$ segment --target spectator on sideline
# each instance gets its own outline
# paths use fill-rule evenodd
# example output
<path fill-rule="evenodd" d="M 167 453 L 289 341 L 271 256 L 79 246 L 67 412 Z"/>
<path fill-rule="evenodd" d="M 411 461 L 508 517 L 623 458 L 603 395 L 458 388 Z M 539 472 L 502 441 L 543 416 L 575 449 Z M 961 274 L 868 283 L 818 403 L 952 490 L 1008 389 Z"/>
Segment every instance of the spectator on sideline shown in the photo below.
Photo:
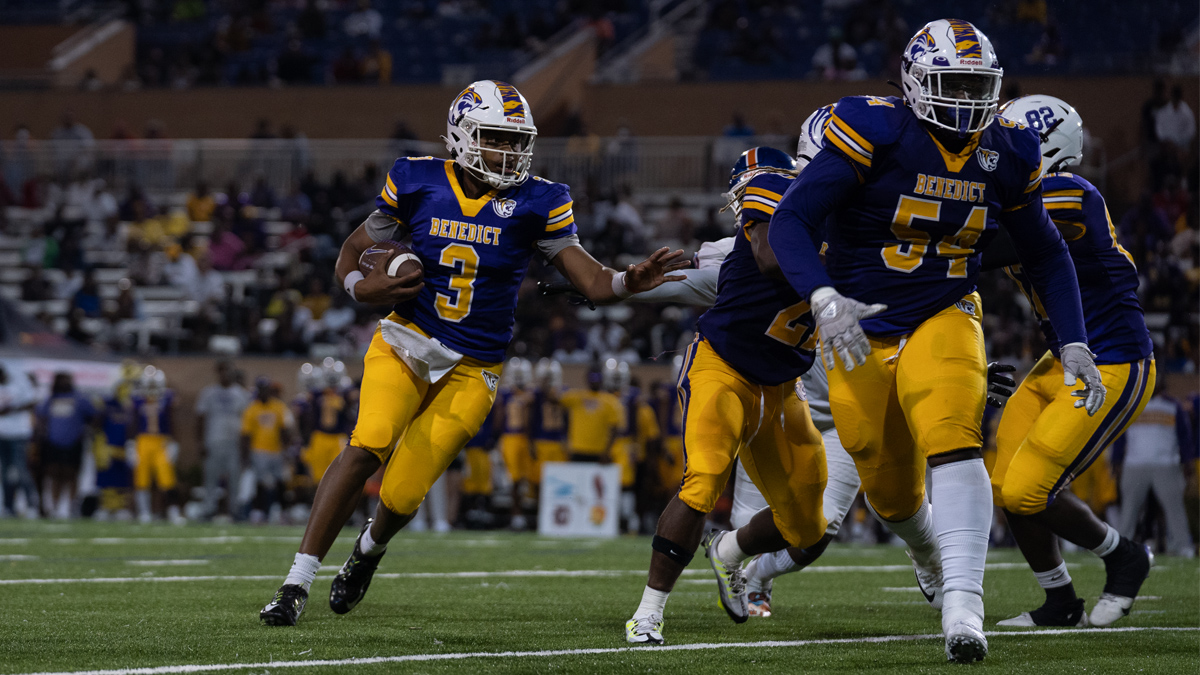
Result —
<path fill-rule="evenodd" d="M 203 460 L 204 472 L 204 518 L 211 518 L 218 514 L 218 499 L 221 480 L 226 480 L 226 511 L 231 517 L 239 513 L 236 502 L 239 483 L 242 470 L 240 444 L 243 414 L 250 401 L 250 394 L 234 380 L 234 366 L 228 361 L 222 360 L 217 363 L 216 370 L 218 382 L 207 386 L 200 392 L 196 406 L 198 438 Z"/>
<path fill-rule="evenodd" d="M 274 385 L 268 378 L 259 376 L 256 381 L 256 398 L 244 409 L 241 428 L 241 450 L 243 461 L 248 460 L 255 476 L 258 490 L 253 506 L 258 513 L 253 519 L 261 518 L 265 511 L 270 522 L 276 523 L 282 520 L 282 492 L 286 478 L 284 451 L 293 440 L 296 426 L 294 418 L 289 408 L 274 392 Z"/>
<path fill-rule="evenodd" d="M 371 6 L 370 0 L 358 0 L 358 9 L 347 16 L 343 23 L 343 31 L 351 37 L 364 36 L 374 39 L 380 37 L 383 23 L 381 14 Z"/>
<path fill-rule="evenodd" d="M 587 372 L 587 390 L 575 389 L 565 392 L 559 401 L 568 414 L 567 450 L 569 461 L 595 462 L 607 464 L 613 462 L 612 449 L 618 433 L 625 425 L 625 412 L 619 400 L 615 395 L 601 390 L 603 379 L 600 369 L 593 366 Z"/>
<path fill-rule="evenodd" d="M 216 207 L 216 201 L 208 186 L 207 181 L 201 180 L 197 184 L 192 194 L 188 196 L 186 204 L 186 211 L 190 220 L 194 222 L 204 222 L 211 221 Z"/>
<path fill-rule="evenodd" d="M 55 373 L 50 397 L 41 403 L 36 409 L 37 425 L 35 436 L 38 440 L 40 451 L 39 455 L 45 471 L 50 480 L 52 512 L 56 518 L 63 519 L 70 517 L 76 495 L 78 478 L 83 456 L 85 435 L 97 419 L 97 411 L 89 399 L 75 391 L 73 376 L 66 372 Z"/>
<path fill-rule="evenodd" d="M 32 412 L 37 400 L 36 392 L 28 378 L 22 373 L 12 374 L 0 363 L 0 479 L 3 483 L 4 502 L 0 517 L 6 513 L 11 516 L 18 515 L 15 508 L 15 498 L 19 491 L 23 491 L 26 497 L 26 508 L 36 514 L 38 506 L 37 492 L 29 472 L 27 461 L 27 451 L 33 436 Z"/>
<path fill-rule="evenodd" d="M 1197 448 L 1193 442 L 1187 414 L 1180 402 L 1165 394 L 1165 377 L 1157 380 L 1154 394 L 1141 415 L 1114 445 L 1113 462 L 1118 472 L 1122 498 L 1120 530 L 1123 537 L 1134 538 L 1144 505 L 1152 489 L 1166 520 L 1168 554 L 1190 557 L 1194 556 L 1184 498 L 1184 488 L 1197 456 Z"/>
<path fill-rule="evenodd" d="M 1196 133 L 1196 121 L 1193 113 L 1187 103 L 1182 100 L 1183 92 L 1182 87 L 1177 84 L 1172 87 L 1170 101 L 1156 110 L 1154 114 L 1156 135 L 1158 140 L 1171 146 L 1179 153 L 1183 154 L 1188 151 Z"/>

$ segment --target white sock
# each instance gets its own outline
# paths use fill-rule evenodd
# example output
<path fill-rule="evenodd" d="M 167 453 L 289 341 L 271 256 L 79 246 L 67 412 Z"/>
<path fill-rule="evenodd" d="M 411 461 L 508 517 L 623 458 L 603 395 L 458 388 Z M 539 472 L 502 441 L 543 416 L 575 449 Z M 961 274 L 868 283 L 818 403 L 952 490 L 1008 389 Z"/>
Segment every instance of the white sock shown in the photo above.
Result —
<path fill-rule="evenodd" d="M 932 510 L 928 501 L 924 501 L 916 513 L 906 520 L 894 522 L 881 519 L 867 500 L 868 509 L 893 533 L 905 541 L 913 558 L 921 567 L 931 571 L 940 570 L 942 563 L 942 556 L 932 514 Z"/>
<path fill-rule="evenodd" d="M 796 570 L 798 566 L 785 548 L 785 550 L 759 555 L 746 569 L 746 576 L 762 583 Z"/>
<path fill-rule="evenodd" d="M 139 515 L 147 514 L 151 514 L 151 496 L 149 491 L 145 490 L 138 490 L 135 494 L 135 502 Z"/>
<path fill-rule="evenodd" d="M 284 583 L 289 584 L 299 585 L 308 591 L 320 567 L 320 560 L 315 556 L 307 554 L 297 553 Z"/>
<path fill-rule="evenodd" d="M 740 547 L 737 542 L 737 535 L 738 531 L 727 532 L 719 539 L 715 548 L 715 553 L 719 560 L 728 567 L 732 567 L 737 566 L 749 557 Z"/>
<path fill-rule="evenodd" d="M 1035 572 L 1035 577 L 1042 589 L 1049 589 L 1063 587 L 1071 584 L 1072 580 L 1067 569 L 1065 561 L 1057 567 L 1047 572 Z"/>
<path fill-rule="evenodd" d="M 822 434 L 826 450 L 828 477 L 823 497 L 823 511 L 828 523 L 826 534 L 837 535 L 844 518 L 858 495 L 861 482 L 853 460 L 841 445 L 840 440 L 835 430 L 830 430 Z"/>
<path fill-rule="evenodd" d="M 1101 544 L 1091 551 L 1102 558 L 1112 553 L 1117 547 L 1120 542 L 1120 536 L 1118 531 L 1110 525 L 1106 524 L 1107 531 L 1105 538 Z"/>
<path fill-rule="evenodd" d="M 944 592 L 962 591 L 983 597 L 982 583 L 993 514 L 990 480 L 982 458 L 941 465 L 933 468 L 932 501 L 939 505 L 933 516 L 941 550 Z"/>
<path fill-rule="evenodd" d="M 669 596 L 670 591 L 659 591 L 646 586 L 644 590 L 642 599 L 634 615 L 634 618 L 641 618 L 656 615 L 660 617 L 663 615 L 666 601 Z"/>
<path fill-rule="evenodd" d="M 386 551 L 386 543 L 382 544 L 375 542 L 371 535 L 371 527 L 368 527 L 362 534 L 359 543 L 361 552 L 365 555 L 373 557 L 380 555 Z"/>

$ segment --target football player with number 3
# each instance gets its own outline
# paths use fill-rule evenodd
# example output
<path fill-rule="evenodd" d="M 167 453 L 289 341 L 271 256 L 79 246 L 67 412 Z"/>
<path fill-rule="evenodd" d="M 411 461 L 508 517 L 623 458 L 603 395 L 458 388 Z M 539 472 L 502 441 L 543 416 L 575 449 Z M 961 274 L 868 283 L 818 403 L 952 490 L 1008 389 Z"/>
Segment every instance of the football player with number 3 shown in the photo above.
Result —
<path fill-rule="evenodd" d="M 1091 183 L 1064 170 L 1081 160 L 1083 130 L 1081 117 L 1070 105 L 1052 96 L 1036 95 L 1014 99 L 999 111 L 1004 118 L 1028 124 L 1040 137 L 1044 160 L 1043 201 L 1067 243 L 1079 284 L 1089 341 L 1110 396 L 1096 416 L 1078 416 L 1076 394 L 1060 382 L 1069 355 L 1045 314 L 1044 305 L 1006 240 L 999 238 L 983 255 L 984 268 L 1010 265 L 1005 271 L 1018 282 L 1035 310 L 1050 350 L 1041 358 L 1008 403 L 996 433 L 997 458 L 991 478 L 995 504 L 1004 508 L 1012 533 L 1047 597 L 1042 607 L 999 623 L 1006 626 L 1108 626 L 1127 615 L 1153 562 L 1148 549 L 1120 536 L 1116 529 L 1100 520 L 1085 503 L 1066 488 L 1139 416 L 1154 392 L 1156 376 L 1152 345 L 1137 294 L 1139 280 L 1132 258 L 1119 244 L 1103 198 Z M 1106 563 L 1106 585 L 1088 620 L 1083 600 L 1076 595 L 1055 535 L 1097 554 Z"/>
<path fill-rule="evenodd" d="M 825 145 L 782 198 L 770 225 L 769 243 L 786 278 L 812 308 L 829 377 L 830 404 L 840 438 L 857 465 L 869 505 L 909 546 L 925 596 L 941 605 L 946 657 L 969 663 L 985 658 L 988 644 L 983 632 L 983 577 L 992 512 L 990 481 L 981 454 L 981 418 L 987 392 L 980 298 L 975 290 L 982 249 L 1001 224 L 1010 232 L 1025 271 L 1061 341 L 1065 384 L 1083 381 L 1082 402 L 1090 416 L 1102 408 L 1106 394 L 1088 344 L 1077 282 L 1065 244 L 1041 202 L 1041 149 L 1036 133 L 997 116 L 1002 73 L 989 39 L 968 22 L 952 19 L 930 22 L 911 40 L 902 57 L 901 97 L 847 97 L 838 102 L 826 132 Z M 932 468 L 931 508 L 925 498 L 925 464 Z M 829 245 L 823 267 L 819 255 L 823 228 Z"/>
<path fill-rule="evenodd" d="M 568 186 L 528 175 L 537 132 L 527 102 L 513 85 L 485 79 L 471 84 L 451 103 L 445 139 L 451 159 L 399 158 L 390 170 L 374 211 L 343 243 L 335 270 L 347 293 L 363 304 L 393 305 L 393 312 L 380 323 L 365 358 L 358 420 L 347 446 L 331 465 L 320 483 L 303 539 L 287 579 L 259 616 L 268 625 L 295 625 L 321 561 L 357 505 L 365 482 L 382 465 L 386 465 L 376 514 L 360 532 L 352 553 L 331 585 L 330 606 L 337 614 L 349 613 L 362 599 L 389 540 L 410 521 L 431 486 L 479 429 L 492 407 L 506 349 L 512 336 L 518 288 L 535 251 L 550 262 L 592 302 L 611 302 L 677 279 L 668 273 L 687 265 L 676 260 L 683 252 L 664 249 L 619 273 L 600 264 L 579 245 Z M 406 273 L 407 260 L 399 265 L 376 264 L 365 276 L 359 264 L 363 252 L 385 242 L 384 249 L 405 241 L 421 265 Z M 390 276 L 388 267 L 398 268 L 400 276 Z"/>

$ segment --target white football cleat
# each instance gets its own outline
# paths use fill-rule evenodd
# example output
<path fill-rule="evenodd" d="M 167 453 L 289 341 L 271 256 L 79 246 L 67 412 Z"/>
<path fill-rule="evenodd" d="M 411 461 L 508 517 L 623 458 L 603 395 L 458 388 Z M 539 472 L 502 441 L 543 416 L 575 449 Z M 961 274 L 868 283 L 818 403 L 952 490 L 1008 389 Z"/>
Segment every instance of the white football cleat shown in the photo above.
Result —
<path fill-rule="evenodd" d="M 962 591 L 952 591 L 945 595 L 942 622 L 945 639 L 945 653 L 948 660 L 959 663 L 971 663 L 984 660 L 988 651 L 988 643 L 983 631 L 983 602 L 981 596 Z"/>
<path fill-rule="evenodd" d="M 941 568 L 927 569 L 919 565 L 912 556 L 911 552 L 905 551 L 912 562 L 918 587 L 923 596 L 933 609 L 942 610 L 944 601 L 943 594 L 943 578 Z"/>
<path fill-rule="evenodd" d="M 1106 627 L 1129 615 L 1130 610 L 1135 598 L 1116 595 L 1109 593 L 1102 593 L 1091 613 L 1090 618 L 1091 624 L 1098 627 Z"/>
<path fill-rule="evenodd" d="M 653 614 L 648 616 L 631 618 L 626 624 L 626 641 L 634 644 L 663 644 L 665 641 L 662 635 L 662 630 L 664 622 L 661 615 Z"/>
<path fill-rule="evenodd" d="M 1040 624 L 1035 621 L 1030 612 L 1024 612 L 1015 617 L 997 622 L 996 626 L 1013 627 L 1044 627 L 1051 624 Z M 1087 613 L 1085 612 L 1080 615 L 1077 623 L 1074 624 L 1070 627 L 1087 627 L 1090 625 Z"/>

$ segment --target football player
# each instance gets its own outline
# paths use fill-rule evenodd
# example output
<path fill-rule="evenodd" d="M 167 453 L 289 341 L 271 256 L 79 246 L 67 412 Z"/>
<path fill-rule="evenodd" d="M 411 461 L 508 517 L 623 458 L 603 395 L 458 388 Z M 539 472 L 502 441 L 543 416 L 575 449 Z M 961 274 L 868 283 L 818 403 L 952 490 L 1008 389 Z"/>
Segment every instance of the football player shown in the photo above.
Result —
<path fill-rule="evenodd" d="M 319 483 L 329 466 L 345 444 L 348 437 L 347 403 L 341 382 L 343 375 L 331 365 L 315 373 L 311 383 L 311 400 L 306 412 L 308 419 L 301 427 L 309 430 L 308 446 L 303 458 L 309 467 L 314 485 Z"/>
<path fill-rule="evenodd" d="M 153 366 L 146 366 L 141 377 L 139 390 L 135 392 L 132 400 L 135 426 L 134 453 L 136 460 L 133 479 L 139 522 L 148 523 L 152 520 L 151 491 L 152 484 L 162 492 L 167 503 L 167 517 L 172 523 L 181 524 L 186 522 L 180 510 L 181 502 L 174 463 L 178 452 L 178 445 L 171 436 L 173 392 L 166 388 L 165 374 Z"/>
<path fill-rule="evenodd" d="M 386 465 L 376 516 L 364 527 L 330 592 L 330 607 L 339 614 L 351 611 L 362 599 L 388 542 L 413 516 L 430 487 L 479 428 L 493 405 L 505 351 L 512 335 L 517 290 L 536 250 L 594 302 L 612 301 L 674 279 L 669 273 L 685 264 L 665 248 L 621 272 L 604 267 L 579 246 L 568 187 L 528 175 L 537 131 L 527 101 L 511 84 L 484 79 L 469 86 L 451 102 L 445 140 L 451 159 L 401 158 L 395 162 L 376 201 L 378 209 L 344 241 L 335 270 L 347 293 L 361 303 L 395 306 L 378 329 L 365 357 L 359 417 L 348 445 L 330 467 L 318 489 L 311 516 L 290 573 L 260 616 L 269 625 L 294 625 L 307 600 L 308 590 L 323 558 L 356 505 L 365 481 L 382 465 Z M 362 252 L 376 242 L 409 240 L 424 269 L 393 278 L 379 265 L 365 277 L 357 265 Z"/>
<path fill-rule="evenodd" d="M 603 389 L 604 380 L 603 369 L 592 366 L 586 374 L 586 389 L 570 389 L 559 398 L 560 402 L 567 414 L 567 455 L 569 461 L 577 462 L 611 463 L 616 461 L 614 455 L 618 450 L 617 437 L 624 424 L 624 410 L 618 397 Z"/>
<path fill-rule="evenodd" d="M 499 439 L 499 448 L 512 485 L 512 512 L 510 527 L 516 530 L 525 530 L 528 526 L 524 511 L 533 509 L 534 504 L 531 492 L 531 479 L 534 462 L 530 433 L 530 418 L 533 401 L 532 383 L 533 377 L 532 365 L 527 359 L 516 357 L 510 359 L 505 368 L 506 386 L 502 386 L 498 395 L 500 402 L 496 422 Z"/>
<path fill-rule="evenodd" d="M 1004 509 L 1011 531 L 1046 595 L 1046 602 L 1039 608 L 999 623 L 1006 626 L 1088 626 L 1083 599 L 1076 596 L 1066 564 L 1059 553 L 1057 535 L 1102 557 L 1106 568 L 1106 585 L 1090 616 L 1090 624 L 1106 627 L 1126 615 L 1151 567 L 1150 550 L 1121 536 L 1066 487 L 1138 418 L 1154 391 L 1156 377 L 1153 348 L 1137 296 L 1139 280 L 1132 258 L 1119 244 L 1103 198 L 1089 181 L 1064 171 L 1081 160 L 1083 127 L 1079 114 L 1067 103 L 1049 95 L 1018 97 L 999 111 L 1004 118 L 1025 124 L 1040 135 L 1044 169 L 1042 201 L 1067 243 L 1079 284 L 1089 345 L 1093 351 L 1109 396 L 1094 417 L 1078 415 L 1075 392 L 1061 383 L 1067 351 L 1055 328 L 1047 318 L 1044 303 L 1014 254 L 1009 239 L 999 239 L 984 255 L 984 268 L 1001 264 L 1029 298 L 1050 349 L 1043 355 L 1008 403 L 996 433 L 997 457 L 991 478 L 994 503 Z"/>
<path fill-rule="evenodd" d="M 562 366 L 557 360 L 543 358 L 538 361 L 535 370 L 536 389 L 531 410 L 530 433 L 533 440 L 534 466 L 531 477 L 535 484 L 541 484 L 542 465 L 547 462 L 566 462 L 565 436 L 567 423 L 566 413 L 559 400 L 562 389 Z"/>
<path fill-rule="evenodd" d="M 814 362 L 814 325 L 807 305 L 785 281 L 764 276 L 754 254 L 767 237 L 760 225 L 770 220 L 774 207 L 796 175 L 795 161 L 786 153 L 770 148 L 755 148 L 746 152 L 735 167 L 731 192 L 745 189 L 736 212 L 739 227 L 732 250 L 720 267 L 716 302 L 697 322 L 697 337 L 685 354 L 678 385 L 684 423 L 684 474 L 681 486 L 660 517 L 653 541 L 649 577 L 641 602 L 626 626 L 627 642 L 662 644 L 663 613 L 668 595 L 700 543 L 704 522 L 727 483 L 738 458 L 772 507 L 756 515 L 738 537 L 718 530 L 704 540 L 705 552 L 718 579 L 721 602 L 730 617 L 742 623 L 748 616 L 741 565 L 751 555 L 794 546 L 806 548 L 819 542 L 827 526 L 820 504 L 827 477 L 821 436 L 812 423 L 806 402 L 793 395 L 797 380 Z M 755 547 L 747 545 L 751 537 L 760 543 Z"/>
<path fill-rule="evenodd" d="M 1037 136 L 1023 125 L 996 117 L 1002 73 L 989 39 L 968 22 L 951 19 L 930 22 L 911 40 L 902 57 L 901 97 L 847 97 L 836 104 L 821 150 L 780 201 L 771 224 L 769 242 L 782 271 L 800 297 L 811 303 L 829 379 L 831 410 L 843 444 L 856 462 L 869 505 L 909 546 L 925 596 L 941 606 L 946 658 L 960 663 L 981 660 L 988 652 L 983 623 L 982 580 L 992 513 L 989 478 L 981 454 L 981 418 L 987 391 L 980 299 L 974 288 L 982 249 L 1001 223 L 1010 231 L 1025 270 L 1059 336 L 1066 385 L 1083 380 L 1080 403 L 1091 416 L 1101 409 L 1106 395 L 1087 340 L 1077 284 L 1065 245 L 1041 202 L 1041 151 Z M 931 510 L 925 497 L 926 462 L 932 469 Z M 824 267 L 819 256 L 824 228 L 828 245 Z"/>

